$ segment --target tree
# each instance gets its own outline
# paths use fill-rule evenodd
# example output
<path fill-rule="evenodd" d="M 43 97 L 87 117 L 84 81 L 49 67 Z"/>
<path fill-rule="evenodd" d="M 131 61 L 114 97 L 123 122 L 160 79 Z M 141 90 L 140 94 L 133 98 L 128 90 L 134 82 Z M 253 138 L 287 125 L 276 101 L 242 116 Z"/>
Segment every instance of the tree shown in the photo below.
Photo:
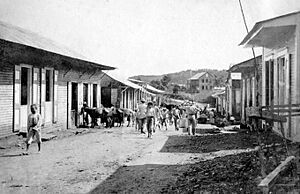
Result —
<path fill-rule="evenodd" d="M 176 84 L 175 84 L 173 88 L 173 92 L 174 94 L 178 94 L 179 90 L 180 90 L 180 86 Z"/>
<path fill-rule="evenodd" d="M 171 79 L 168 75 L 164 75 L 162 79 L 161 80 L 161 84 L 166 87 L 171 80 Z"/>
<path fill-rule="evenodd" d="M 153 80 L 149 83 L 154 87 L 158 89 L 162 90 L 166 89 L 162 86 L 161 81 L 157 80 Z"/>

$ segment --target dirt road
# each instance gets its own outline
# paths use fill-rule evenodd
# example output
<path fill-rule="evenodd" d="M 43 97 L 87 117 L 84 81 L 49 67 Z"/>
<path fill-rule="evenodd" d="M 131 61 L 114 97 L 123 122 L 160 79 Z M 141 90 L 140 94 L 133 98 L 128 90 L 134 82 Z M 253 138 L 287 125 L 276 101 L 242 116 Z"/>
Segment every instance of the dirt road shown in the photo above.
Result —
<path fill-rule="evenodd" d="M 162 151 L 167 141 L 170 141 L 170 137 L 174 137 L 187 136 L 180 131 L 175 131 L 173 127 L 169 127 L 168 131 L 162 130 L 155 133 L 153 139 L 148 139 L 147 135 L 138 133 L 134 128 L 122 127 L 124 128 L 100 129 L 92 130 L 92 132 L 88 133 L 50 141 L 43 143 L 42 153 L 37 155 L 37 144 L 32 144 L 29 156 L 20 156 L 23 150 L 20 148 L 5 150 L 0 150 L 0 193 L 88 193 L 86 192 L 99 193 L 134 192 L 149 192 L 155 193 L 163 191 L 166 188 L 175 183 L 176 179 L 180 172 L 180 168 L 186 164 L 209 159 L 234 153 L 245 152 L 249 150 L 222 150 L 218 152 L 209 153 L 167 152 Z M 176 170 L 169 167 L 176 166 Z M 163 168 L 168 170 L 159 170 Z"/>
<path fill-rule="evenodd" d="M 110 175 L 121 166 L 137 159 L 153 150 L 158 150 L 166 140 L 168 135 L 177 133 L 173 130 L 156 132 L 153 139 L 147 139 L 147 135 L 143 135 L 131 128 L 122 127 L 124 128 L 100 129 L 95 132 L 77 136 L 46 142 L 43 145 L 41 154 L 37 154 L 36 143 L 31 146 L 29 156 L 20 156 L 23 150 L 19 149 L 14 149 L 7 151 L 1 151 L 0 160 L 0 174 L 1 180 L 0 193 L 85 193 L 91 190 Z"/>

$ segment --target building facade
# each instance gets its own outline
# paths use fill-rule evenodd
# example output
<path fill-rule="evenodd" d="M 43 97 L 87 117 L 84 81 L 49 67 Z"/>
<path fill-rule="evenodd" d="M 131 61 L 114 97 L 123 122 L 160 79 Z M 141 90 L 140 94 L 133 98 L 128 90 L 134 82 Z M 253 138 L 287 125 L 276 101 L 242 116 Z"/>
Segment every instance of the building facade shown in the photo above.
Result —
<path fill-rule="evenodd" d="M 134 110 L 137 109 L 137 106 L 140 101 L 141 98 L 147 96 L 146 92 L 143 88 L 138 85 L 126 80 L 119 79 L 109 74 L 104 74 L 101 79 L 101 84 L 102 88 L 101 93 L 101 104 L 105 107 L 109 107 L 114 106 L 118 108 L 122 108 Z"/>
<path fill-rule="evenodd" d="M 214 79 L 215 77 L 211 74 L 207 72 L 200 72 L 202 73 L 198 73 L 192 77 L 187 80 L 187 89 L 192 93 L 196 93 L 203 92 L 212 91 L 214 86 Z"/>
<path fill-rule="evenodd" d="M 247 119 L 246 116 L 246 108 L 256 106 L 261 106 L 261 87 L 262 65 L 261 67 L 262 56 L 258 56 L 258 57 L 250 59 L 234 65 L 230 67 L 228 71 L 228 75 L 226 87 L 226 99 L 227 105 L 226 111 L 231 115 L 235 117 L 235 119 L 245 123 Z"/>
<path fill-rule="evenodd" d="M 18 132 L 27 132 L 27 118 L 30 113 L 30 104 L 37 104 L 44 123 L 45 128 L 52 128 L 59 127 L 64 129 L 76 126 L 79 122 L 78 114 L 84 101 L 90 106 L 99 106 L 101 99 L 101 89 L 98 76 L 102 73 L 102 70 L 112 70 L 114 68 L 87 61 L 77 54 L 63 47 L 57 45 L 51 41 L 38 35 L 5 23 L 0 22 L 0 62 L 1 66 L 0 73 L 0 108 L 3 110 L 0 114 L 0 136 L 6 136 Z"/>
<path fill-rule="evenodd" d="M 300 24 L 300 12 L 295 12 L 274 18 L 256 23 L 252 30 L 251 30 L 240 44 L 252 47 L 262 47 L 262 105 L 273 111 L 273 113 L 283 116 L 287 118 L 287 122 L 284 123 L 285 137 L 286 137 L 295 141 L 300 141 L 300 116 L 292 116 L 293 114 L 291 107 L 300 103 Z M 280 127 L 278 123 L 274 123 L 271 127 L 276 131 L 280 132 Z M 276 107 L 281 107 L 286 111 L 276 111 Z"/>

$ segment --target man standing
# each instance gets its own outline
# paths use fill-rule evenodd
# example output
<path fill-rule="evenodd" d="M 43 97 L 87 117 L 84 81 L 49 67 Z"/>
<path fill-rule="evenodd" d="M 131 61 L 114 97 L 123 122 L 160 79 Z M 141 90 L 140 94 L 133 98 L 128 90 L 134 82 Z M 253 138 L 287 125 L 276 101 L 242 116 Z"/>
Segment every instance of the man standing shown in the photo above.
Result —
<path fill-rule="evenodd" d="M 153 131 L 154 133 L 156 128 L 157 126 L 160 130 L 161 128 L 160 124 L 161 122 L 161 113 L 159 107 L 155 104 L 154 103 L 155 115 L 154 122 L 154 126 L 153 130 L 155 130 Z"/>
<path fill-rule="evenodd" d="M 175 127 L 175 130 L 179 130 L 178 123 L 178 122 L 180 118 L 180 111 L 178 107 L 179 106 L 175 106 L 173 110 L 173 115 Z"/>
<path fill-rule="evenodd" d="M 190 126 L 192 127 L 192 135 L 195 135 L 196 125 L 196 117 L 197 109 L 193 104 L 189 104 L 191 105 L 185 107 L 186 112 L 188 121 L 188 135 L 191 135 Z"/>
<path fill-rule="evenodd" d="M 139 129 L 141 132 L 141 133 L 145 134 L 144 129 L 143 131 L 144 127 L 144 126 L 146 122 L 146 114 L 147 106 L 145 102 L 145 99 L 141 99 L 141 104 L 139 104 L 137 112 L 137 117 L 139 124 Z"/>
<path fill-rule="evenodd" d="M 147 126 L 148 138 L 152 138 L 152 131 L 154 126 L 155 110 L 153 106 L 153 104 L 150 100 L 150 102 L 148 102 L 148 104 L 146 112 L 146 118 Z"/>

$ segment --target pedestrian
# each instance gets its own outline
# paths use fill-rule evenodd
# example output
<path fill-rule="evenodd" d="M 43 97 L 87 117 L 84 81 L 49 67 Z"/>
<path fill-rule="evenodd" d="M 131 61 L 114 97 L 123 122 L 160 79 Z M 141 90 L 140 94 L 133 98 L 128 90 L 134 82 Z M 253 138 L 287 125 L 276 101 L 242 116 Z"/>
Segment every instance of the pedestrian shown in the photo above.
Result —
<path fill-rule="evenodd" d="M 196 127 L 196 115 L 197 109 L 191 102 L 189 105 L 185 107 L 186 112 L 188 121 L 188 135 L 195 135 Z"/>
<path fill-rule="evenodd" d="M 165 125 L 167 131 L 167 116 L 168 112 L 166 108 L 164 107 L 163 106 L 162 113 L 162 121 L 161 126 L 163 127 Z"/>
<path fill-rule="evenodd" d="M 168 121 L 168 122 L 170 126 L 173 125 L 173 117 L 172 108 L 170 108 L 170 110 L 169 108 L 167 112 L 169 113 L 167 113 Z"/>
<path fill-rule="evenodd" d="M 156 128 L 157 126 L 160 130 L 161 129 L 161 125 L 160 127 L 161 121 L 161 112 L 158 106 L 154 103 L 155 115 L 154 122 L 154 126 L 153 130 L 155 130 L 153 131 L 154 133 Z"/>
<path fill-rule="evenodd" d="M 109 108 L 107 115 L 106 129 L 107 128 L 112 128 L 114 126 L 113 115 L 114 110 L 114 106 L 111 106 L 111 108 Z"/>
<path fill-rule="evenodd" d="M 129 127 L 131 123 L 132 117 L 132 113 L 130 110 L 127 114 L 127 127 Z"/>
<path fill-rule="evenodd" d="M 213 108 L 209 113 L 210 123 L 213 124 L 215 123 L 215 113 Z"/>
<path fill-rule="evenodd" d="M 154 124 L 155 110 L 153 106 L 153 102 L 148 102 L 148 104 L 146 112 L 146 120 L 147 126 L 148 138 L 152 138 L 152 132 Z"/>
<path fill-rule="evenodd" d="M 133 114 L 133 118 L 135 125 L 135 130 L 139 130 L 139 120 L 137 116 L 137 109 L 135 109 Z"/>
<path fill-rule="evenodd" d="M 175 130 L 179 130 L 178 123 L 178 122 L 180 118 L 180 111 L 178 107 L 179 106 L 175 106 L 173 110 L 173 116 L 174 120 Z"/>
<path fill-rule="evenodd" d="M 144 130 L 144 126 L 146 122 L 146 114 L 147 106 L 145 102 L 145 99 L 141 99 L 141 104 L 139 104 L 137 112 L 137 116 L 139 124 L 138 127 L 139 125 L 139 131 L 140 129 L 141 133 L 145 134 Z"/>
<path fill-rule="evenodd" d="M 87 102 L 83 102 L 83 106 L 81 108 L 80 115 L 82 115 L 82 123 L 83 127 L 88 127 L 89 125 L 89 116 L 86 110 L 87 109 L 90 107 L 87 105 Z"/>
<path fill-rule="evenodd" d="M 34 137 L 35 137 L 38 145 L 38 153 L 42 152 L 41 151 L 41 142 L 42 144 L 41 135 L 41 134 L 42 117 L 38 112 L 38 108 L 36 104 L 32 104 L 30 107 L 31 111 L 31 114 L 29 114 L 27 124 L 27 133 L 28 131 L 26 142 L 25 140 L 26 146 L 26 152 L 23 153 L 23 155 L 28 155 L 29 146 L 30 146 L 32 142 Z"/>

